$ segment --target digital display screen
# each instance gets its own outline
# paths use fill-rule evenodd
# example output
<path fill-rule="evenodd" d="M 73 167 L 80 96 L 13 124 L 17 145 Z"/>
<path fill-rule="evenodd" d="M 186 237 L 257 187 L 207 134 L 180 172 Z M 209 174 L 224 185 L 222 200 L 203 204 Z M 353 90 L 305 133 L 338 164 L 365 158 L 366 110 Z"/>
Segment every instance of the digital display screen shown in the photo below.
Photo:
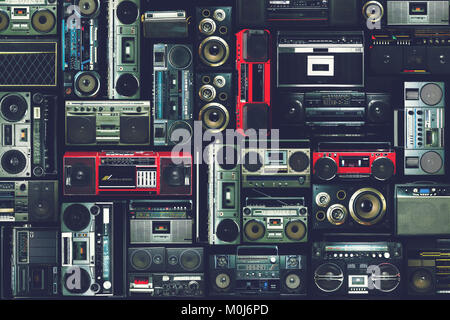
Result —
<path fill-rule="evenodd" d="M 388 246 L 386 245 L 371 245 L 359 244 L 355 244 L 353 245 L 333 245 L 325 246 L 325 251 L 329 252 L 329 251 L 333 252 L 337 251 L 338 252 L 342 251 L 343 252 L 355 252 L 353 251 L 362 252 L 384 251 L 388 251 Z"/>
<path fill-rule="evenodd" d="M 428 194 L 430 193 L 430 189 L 428 188 L 421 188 L 419 191 L 420 194 Z"/>
<path fill-rule="evenodd" d="M 287 151 L 266 151 L 266 164 L 271 165 L 286 165 L 287 163 Z"/>

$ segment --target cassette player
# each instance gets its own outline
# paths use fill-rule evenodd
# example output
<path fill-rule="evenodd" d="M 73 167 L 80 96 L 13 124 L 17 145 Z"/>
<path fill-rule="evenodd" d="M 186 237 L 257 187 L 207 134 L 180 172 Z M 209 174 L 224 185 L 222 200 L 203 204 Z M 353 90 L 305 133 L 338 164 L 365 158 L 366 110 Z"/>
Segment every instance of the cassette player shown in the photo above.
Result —
<path fill-rule="evenodd" d="M 151 11 L 145 12 L 142 18 L 143 30 L 143 34 L 145 38 L 188 38 L 188 21 L 186 17 L 186 12 L 183 10 L 178 10 L 176 11 Z"/>
<path fill-rule="evenodd" d="M 378 296 L 382 295 L 386 296 L 399 295 L 401 290 L 401 273 L 403 262 L 403 249 L 401 243 L 391 242 L 319 242 L 313 243 L 312 256 L 313 280 L 313 287 L 315 295 L 342 296 L 350 295 L 355 296 Z"/>
<path fill-rule="evenodd" d="M 308 238 L 307 236 L 308 224 L 308 210 L 305 204 L 304 198 L 277 198 L 267 197 L 265 198 L 246 198 L 246 206 L 242 209 L 243 221 L 243 236 L 244 242 L 255 243 L 292 243 L 306 242 Z"/>
<path fill-rule="evenodd" d="M 146 294 L 157 297 L 200 297 L 204 296 L 205 288 L 204 273 L 196 273 L 192 274 L 188 273 L 153 273 L 151 274 L 130 274 L 129 277 L 130 285 L 129 290 L 131 295 L 141 295 Z"/>
<path fill-rule="evenodd" d="M 64 195 L 70 195 L 137 195 L 192 195 L 192 155 L 188 153 L 137 151 L 104 151 L 102 152 L 67 152 L 63 158 L 64 168 Z"/>
<path fill-rule="evenodd" d="M 167 243 L 181 244 L 184 243 L 192 243 L 193 213 L 193 204 L 191 200 L 130 200 L 128 208 L 128 215 L 130 226 L 130 244 Z"/>

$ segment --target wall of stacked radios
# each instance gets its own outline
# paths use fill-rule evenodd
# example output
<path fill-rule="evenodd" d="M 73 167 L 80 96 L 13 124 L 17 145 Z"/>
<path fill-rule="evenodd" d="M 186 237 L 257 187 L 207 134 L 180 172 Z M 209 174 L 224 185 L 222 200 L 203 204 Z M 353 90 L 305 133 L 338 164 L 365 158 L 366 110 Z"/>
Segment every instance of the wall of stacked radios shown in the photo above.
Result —
<path fill-rule="evenodd" d="M 1 299 L 40 298 L 213 298 L 326 299 L 332 297 L 361 298 L 435 298 L 450 295 L 450 188 L 445 123 L 450 60 L 450 1 L 404 0 L 214 0 L 206 1 L 86 0 L 0 0 L 0 153 Z M 235 131 L 235 141 L 223 139 L 228 129 Z M 183 144 L 183 151 L 171 152 Z"/>

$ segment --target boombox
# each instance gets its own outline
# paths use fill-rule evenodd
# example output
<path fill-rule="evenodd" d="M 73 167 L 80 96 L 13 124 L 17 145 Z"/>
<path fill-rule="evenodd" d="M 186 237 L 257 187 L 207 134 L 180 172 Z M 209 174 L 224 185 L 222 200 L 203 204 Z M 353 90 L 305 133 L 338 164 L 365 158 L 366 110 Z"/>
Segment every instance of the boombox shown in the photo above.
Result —
<path fill-rule="evenodd" d="M 434 184 L 422 183 L 424 184 L 415 184 L 395 185 L 395 192 L 396 220 L 396 234 L 402 236 L 415 236 L 424 235 L 428 236 L 445 235 L 450 235 L 450 185 Z"/>
<path fill-rule="evenodd" d="M 63 165 L 64 195 L 148 195 L 192 195 L 192 155 L 187 153 L 155 152 L 111 151 L 113 152 L 67 152 L 64 156 Z"/>
<path fill-rule="evenodd" d="M 100 202 L 96 203 L 62 203 L 61 218 L 61 236 L 62 241 L 61 245 L 62 255 L 62 291 L 64 296 L 113 296 L 115 289 L 113 280 L 114 276 L 113 227 L 114 227 L 113 218 L 114 204 L 110 202 Z"/>
<path fill-rule="evenodd" d="M 407 246 L 407 260 L 408 294 L 416 296 L 445 295 L 450 294 L 450 275 L 449 271 L 450 267 L 448 262 L 450 255 L 450 240 L 446 239 L 440 239 L 431 244 L 422 243 Z"/>
<path fill-rule="evenodd" d="M 94 0 L 79 1 L 71 0 L 65 0 L 63 9 L 64 11 L 64 18 L 62 21 L 62 38 L 63 56 L 64 86 L 65 96 L 71 98 L 75 97 L 84 98 L 91 98 L 99 95 L 102 88 L 102 78 L 99 72 L 99 58 L 100 54 L 98 37 L 99 25 L 100 1 Z"/>
<path fill-rule="evenodd" d="M 15 92 L 7 93 L 0 93 L 0 123 L 1 129 L 0 136 L 1 140 L 0 159 L 0 177 L 5 178 L 19 178 L 31 176 L 31 143 L 32 139 L 31 122 L 31 96 L 29 92 Z"/>
<path fill-rule="evenodd" d="M 149 11 L 145 12 L 142 19 L 143 29 L 143 34 L 145 38 L 188 38 L 188 20 L 186 17 L 186 12 L 183 10 L 178 10 L 176 11 Z"/>
<path fill-rule="evenodd" d="M 210 279 L 210 294 L 226 296 L 230 295 L 241 296 L 296 296 L 306 294 L 306 257 L 301 255 L 279 255 L 277 246 L 242 246 L 237 248 L 237 254 L 219 254 L 211 255 L 209 259 Z"/>
<path fill-rule="evenodd" d="M 139 99 L 141 90 L 140 75 L 140 0 L 110 0 L 108 4 L 108 59 L 109 63 L 108 68 L 108 99 Z"/>
<path fill-rule="evenodd" d="M 396 172 L 396 154 L 394 150 L 383 150 L 385 149 L 369 150 L 347 151 L 326 149 L 313 153 L 313 177 L 323 181 L 333 180 L 335 178 L 350 179 L 373 178 L 380 181 L 384 181 L 388 180 L 394 176 Z"/>
<path fill-rule="evenodd" d="M 148 101 L 66 101 L 65 119 L 66 123 L 66 145 L 150 145 L 150 116 L 151 115 L 150 104 Z"/>
<path fill-rule="evenodd" d="M 231 59 L 230 60 L 231 53 L 230 44 L 232 40 L 232 7 L 196 7 L 196 18 L 198 51 L 199 63 L 197 64 L 199 68 L 224 68 L 229 67 Z"/>
<path fill-rule="evenodd" d="M 283 125 L 292 126 L 306 126 L 310 135 L 374 135 L 378 136 L 390 130 L 386 127 L 393 123 L 393 117 L 394 113 L 391 104 L 391 98 L 389 94 L 379 93 L 367 93 L 352 91 L 317 91 L 319 92 L 299 93 L 280 93 L 279 98 L 279 106 L 281 110 L 281 121 Z"/>
<path fill-rule="evenodd" d="M 308 210 L 305 204 L 304 198 L 267 197 L 265 198 L 246 198 L 246 206 L 242 209 L 243 241 L 249 243 L 295 243 L 306 242 L 308 238 Z"/>
<path fill-rule="evenodd" d="M 390 197 L 389 190 L 387 185 L 356 185 L 351 183 L 339 185 L 313 185 L 313 202 L 312 206 L 313 216 L 313 229 L 322 233 L 343 233 L 350 234 L 367 233 L 365 234 L 378 233 L 388 234 L 392 233 L 393 218 L 389 201 Z"/>
<path fill-rule="evenodd" d="M 237 40 L 236 46 L 237 50 L 236 61 L 236 65 L 238 81 L 238 93 L 236 111 L 236 128 L 240 131 L 244 132 L 249 129 L 259 130 L 260 129 L 269 129 L 271 126 L 271 113 L 270 109 L 271 97 L 271 57 L 270 32 L 267 30 L 254 30 L 244 29 L 236 34 Z"/>
<path fill-rule="evenodd" d="M 277 87 L 281 88 L 310 87 L 364 87 L 364 36 L 363 32 L 349 32 L 333 31 L 321 32 L 279 31 L 277 41 Z"/>
<path fill-rule="evenodd" d="M 130 236 L 130 244 L 169 243 L 179 244 L 188 243 L 192 243 L 193 219 L 193 204 L 191 200 L 130 200 L 128 208 L 128 213 Z"/>
<path fill-rule="evenodd" d="M 374 33 L 371 37 L 369 62 L 372 72 L 377 75 L 389 75 L 402 74 L 406 75 L 419 74 L 446 75 L 450 74 L 450 62 L 448 58 L 450 55 L 450 36 L 446 30 L 437 29 L 417 30 L 413 31 L 405 30 L 397 30 L 391 31 L 382 29 L 382 31 Z"/>
<path fill-rule="evenodd" d="M 35 0 L 15 1 L 7 0 L 0 3 L 0 35 L 15 36 L 22 36 L 55 35 L 57 32 L 57 0 Z"/>
<path fill-rule="evenodd" d="M 209 207 L 208 232 L 209 244 L 240 244 L 241 209 L 241 169 L 239 164 L 239 159 L 238 146 L 232 145 L 225 145 L 218 143 L 213 143 L 208 146 L 208 200 Z"/>
<path fill-rule="evenodd" d="M 59 283 L 60 273 L 58 248 L 59 232 L 55 229 L 44 228 L 14 227 L 12 232 L 11 280 L 12 297 L 36 297 L 38 298 L 56 296 L 60 293 L 60 287 Z"/>
<path fill-rule="evenodd" d="M 313 243 L 312 254 L 313 283 L 314 293 L 318 295 L 326 295 L 343 296 L 347 295 L 356 296 L 378 296 L 383 295 L 388 296 L 399 295 L 401 290 L 401 277 L 403 250 L 401 243 L 389 242 L 319 242 Z"/>
<path fill-rule="evenodd" d="M 37 40 L 31 39 L 9 39 L 7 40 L 0 40 L 0 70 L 3 70 L 0 80 L 0 87 L 25 87 L 28 89 L 31 87 L 57 87 L 57 79 L 58 43 L 56 39 Z"/>
<path fill-rule="evenodd" d="M 405 82 L 405 147 L 404 160 L 405 175 L 443 175 L 445 172 L 445 149 L 444 145 L 445 129 L 445 84 L 441 82 L 432 83 L 418 82 Z"/>
<path fill-rule="evenodd" d="M 28 221 L 34 223 L 53 223 L 57 221 L 58 189 L 58 181 L 0 181 L 0 222 L 23 222 Z"/>
<path fill-rule="evenodd" d="M 267 149 L 263 148 L 255 149 L 248 148 L 242 150 L 242 156 L 241 160 L 242 166 L 242 188 L 310 188 L 310 148 L 295 149 L 293 148 Z"/>
<path fill-rule="evenodd" d="M 199 112 L 198 118 L 202 123 L 204 129 L 209 130 L 213 133 L 224 131 L 228 127 L 232 127 L 235 121 L 235 115 L 233 94 L 232 77 L 232 73 L 203 73 L 197 74 L 196 81 L 196 86 L 198 94 L 198 102 L 197 104 Z"/>
<path fill-rule="evenodd" d="M 176 248 L 154 247 L 128 248 L 128 270 L 129 292 L 132 295 L 136 295 L 143 294 L 162 297 L 175 296 L 187 297 L 192 296 L 203 296 L 205 291 L 204 284 L 204 257 L 203 248 Z"/>
<path fill-rule="evenodd" d="M 193 134 L 194 77 L 193 68 L 193 54 L 191 45 L 173 44 L 155 44 L 153 47 L 153 104 L 154 128 L 154 145 L 173 145 L 179 143 L 187 143 Z"/>

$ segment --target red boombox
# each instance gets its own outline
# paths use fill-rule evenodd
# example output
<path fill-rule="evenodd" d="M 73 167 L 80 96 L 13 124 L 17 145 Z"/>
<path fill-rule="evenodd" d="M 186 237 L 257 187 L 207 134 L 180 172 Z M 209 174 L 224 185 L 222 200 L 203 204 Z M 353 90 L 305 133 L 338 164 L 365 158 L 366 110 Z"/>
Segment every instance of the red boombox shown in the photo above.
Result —
<path fill-rule="evenodd" d="M 236 65 L 238 77 L 238 93 L 236 111 L 236 124 L 238 132 L 242 132 L 248 129 L 270 129 L 271 125 L 270 107 L 271 91 L 271 63 L 270 32 L 267 30 L 254 30 L 244 29 L 236 34 L 237 38 L 236 55 Z"/>
<path fill-rule="evenodd" d="M 320 180 L 329 181 L 336 177 L 345 178 L 366 178 L 371 177 L 381 181 L 385 181 L 391 178 L 396 173 L 396 153 L 392 150 L 378 150 L 356 151 L 349 151 L 323 150 L 322 151 L 313 153 L 313 175 Z"/>
<path fill-rule="evenodd" d="M 64 155 L 63 162 L 64 195 L 118 195 L 122 194 L 143 195 L 192 195 L 192 155 L 188 153 L 156 152 L 141 152 L 115 151 L 113 152 L 68 152 Z"/>

